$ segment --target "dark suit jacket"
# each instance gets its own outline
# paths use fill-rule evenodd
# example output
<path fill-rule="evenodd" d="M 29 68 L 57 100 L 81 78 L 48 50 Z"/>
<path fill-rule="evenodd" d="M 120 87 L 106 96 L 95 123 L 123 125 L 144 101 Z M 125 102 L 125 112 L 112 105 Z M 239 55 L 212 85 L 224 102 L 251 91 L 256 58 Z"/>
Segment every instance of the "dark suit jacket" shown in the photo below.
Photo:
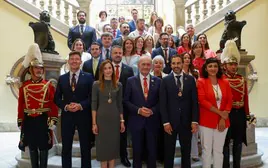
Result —
<path fill-rule="evenodd" d="M 127 81 L 126 89 L 125 91 L 124 102 L 126 106 L 127 110 L 129 114 L 129 126 L 130 130 L 140 130 L 145 127 L 153 131 L 157 131 L 159 124 L 159 92 L 161 81 L 162 80 L 158 78 L 153 76 L 150 76 L 150 80 L 149 91 L 147 101 L 146 101 L 144 97 L 139 74 L 136 76 L 130 77 Z M 153 115 L 147 118 L 142 116 L 138 114 L 138 109 L 142 107 L 146 107 L 149 108 L 153 111 Z"/>
<path fill-rule="evenodd" d="M 112 46 L 116 45 L 123 46 L 123 41 L 122 37 L 117 37 L 119 38 L 114 39 L 112 43 Z"/>
<path fill-rule="evenodd" d="M 115 39 L 116 38 L 122 37 L 121 36 L 121 32 L 118 28 L 116 32 L 117 32 Z"/>
<path fill-rule="evenodd" d="M 80 72 L 76 87 L 74 93 L 70 85 L 70 72 L 60 76 L 58 81 L 57 88 L 55 93 L 54 100 L 55 104 L 60 108 L 61 108 L 62 112 L 66 112 L 64 109 L 66 105 L 71 103 L 72 102 L 80 103 L 83 109 L 82 112 L 89 113 L 91 112 L 91 93 L 93 81 L 94 81 L 91 74 L 81 71 Z"/>
<path fill-rule="evenodd" d="M 99 57 L 99 61 L 97 67 L 95 75 L 94 75 L 93 70 L 93 58 L 91 58 L 91 59 L 84 62 L 82 69 L 83 71 L 89 73 L 93 75 L 91 76 L 94 76 L 95 82 L 97 80 L 99 80 L 99 67 L 103 60 L 101 57 L 101 54 Z"/>
<path fill-rule="evenodd" d="M 169 48 L 169 52 L 168 56 L 169 54 L 168 60 L 169 58 L 168 62 L 165 58 L 164 53 L 161 47 L 159 47 L 152 51 L 152 58 L 153 58 L 158 55 L 164 56 L 163 57 L 165 60 L 165 68 L 163 70 L 164 73 L 169 74 L 171 71 L 170 62 L 171 64 L 171 57 L 176 54 L 177 54 L 177 51 L 175 49 Z"/>
<path fill-rule="evenodd" d="M 132 32 L 136 30 L 136 27 L 135 22 L 136 21 L 132 20 L 127 24 L 129 24 L 130 30 L 130 32 Z"/>
<path fill-rule="evenodd" d="M 133 69 L 129 66 L 125 64 L 122 63 L 121 71 L 119 81 L 123 86 L 123 96 L 125 92 L 125 91 L 128 78 L 134 76 L 134 74 Z"/>
<path fill-rule="evenodd" d="M 72 45 L 74 41 L 78 38 L 81 38 L 85 44 L 86 50 L 87 51 L 88 51 L 92 43 L 96 41 L 96 33 L 94 28 L 87 25 L 86 26 L 84 31 L 81 37 L 80 31 L 80 27 L 78 24 L 77 26 L 73 26 L 75 27 L 70 28 L 68 36 L 68 40 L 67 43 L 70 50 L 71 50 Z"/>
<path fill-rule="evenodd" d="M 199 122 L 199 113 L 196 84 L 194 77 L 191 76 L 186 74 L 183 74 L 183 90 L 182 95 L 180 98 L 178 95 L 179 90 L 176 84 L 176 83 L 173 72 L 166 77 L 162 79 L 162 81 L 160 91 L 160 110 L 162 121 L 163 124 L 169 122 L 174 130 L 178 125 L 184 124 L 182 125 L 185 125 L 190 126 L 192 122 Z"/>

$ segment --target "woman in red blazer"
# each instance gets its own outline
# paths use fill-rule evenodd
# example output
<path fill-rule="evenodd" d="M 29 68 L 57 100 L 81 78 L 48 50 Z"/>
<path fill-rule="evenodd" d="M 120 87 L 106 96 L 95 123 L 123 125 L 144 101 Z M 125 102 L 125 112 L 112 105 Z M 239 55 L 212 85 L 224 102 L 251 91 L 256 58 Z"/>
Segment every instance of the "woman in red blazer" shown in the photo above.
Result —
<path fill-rule="evenodd" d="M 199 120 L 201 139 L 203 168 L 210 168 L 212 159 L 212 152 L 213 154 L 213 167 L 217 168 L 221 168 L 223 163 L 223 148 L 226 135 L 228 128 L 230 124 L 229 122 L 228 115 L 232 107 L 232 94 L 231 89 L 227 80 L 222 78 L 222 72 L 219 61 L 215 58 L 208 58 L 202 68 L 203 77 L 198 79 L 197 83 L 198 93 L 198 97 L 200 108 L 200 118 Z"/>

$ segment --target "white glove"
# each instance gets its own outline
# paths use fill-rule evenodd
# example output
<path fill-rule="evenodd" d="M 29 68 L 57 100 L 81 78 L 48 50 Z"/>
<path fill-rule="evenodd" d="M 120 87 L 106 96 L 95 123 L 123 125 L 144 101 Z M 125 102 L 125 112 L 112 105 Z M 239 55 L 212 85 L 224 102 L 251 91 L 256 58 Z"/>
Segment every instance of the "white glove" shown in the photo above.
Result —
<path fill-rule="evenodd" d="M 18 128 L 21 132 L 21 126 L 20 126 Z"/>
<path fill-rule="evenodd" d="M 54 124 L 48 128 L 53 131 L 54 129 L 55 131 L 56 127 Z"/>

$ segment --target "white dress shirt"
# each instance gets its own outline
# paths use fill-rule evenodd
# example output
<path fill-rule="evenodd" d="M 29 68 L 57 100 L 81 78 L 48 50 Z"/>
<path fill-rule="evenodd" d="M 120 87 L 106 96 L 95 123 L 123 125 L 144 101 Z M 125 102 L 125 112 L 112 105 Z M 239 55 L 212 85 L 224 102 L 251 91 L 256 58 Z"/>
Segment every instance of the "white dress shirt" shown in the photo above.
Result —
<path fill-rule="evenodd" d="M 136 30 L 132 32 L 127 36 L 131 38 L 135 38 L 139 36 L 140 36 L 140 34 L 138 30 L 136 28 Z M 148 33 L 144 30 L 141 36 L 144 37 L 148 34 Z"/>

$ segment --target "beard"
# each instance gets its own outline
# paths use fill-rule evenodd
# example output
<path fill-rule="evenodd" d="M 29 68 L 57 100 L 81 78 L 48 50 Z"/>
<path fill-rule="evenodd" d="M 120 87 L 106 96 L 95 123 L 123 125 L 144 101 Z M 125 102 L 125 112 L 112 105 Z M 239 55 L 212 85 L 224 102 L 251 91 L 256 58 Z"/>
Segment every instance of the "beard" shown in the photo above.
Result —
<path fill-rule="evenodd" d="M 129 35 L 130 32 L 127 30 L 126 29 L 123 33 L 124 37 L 125 36 Z"/>
<path fill-rule="evenodd" d="M 168 47 L 168 43 L 164 43 L 163 42 L 162 47 L 167 48 Z"/>
<path fill-rule="evenodd" d="M 78 22 L 79 20 L 79 24 L 83 24 L 87 21 L 84 19 L 79 19 Z"/>

